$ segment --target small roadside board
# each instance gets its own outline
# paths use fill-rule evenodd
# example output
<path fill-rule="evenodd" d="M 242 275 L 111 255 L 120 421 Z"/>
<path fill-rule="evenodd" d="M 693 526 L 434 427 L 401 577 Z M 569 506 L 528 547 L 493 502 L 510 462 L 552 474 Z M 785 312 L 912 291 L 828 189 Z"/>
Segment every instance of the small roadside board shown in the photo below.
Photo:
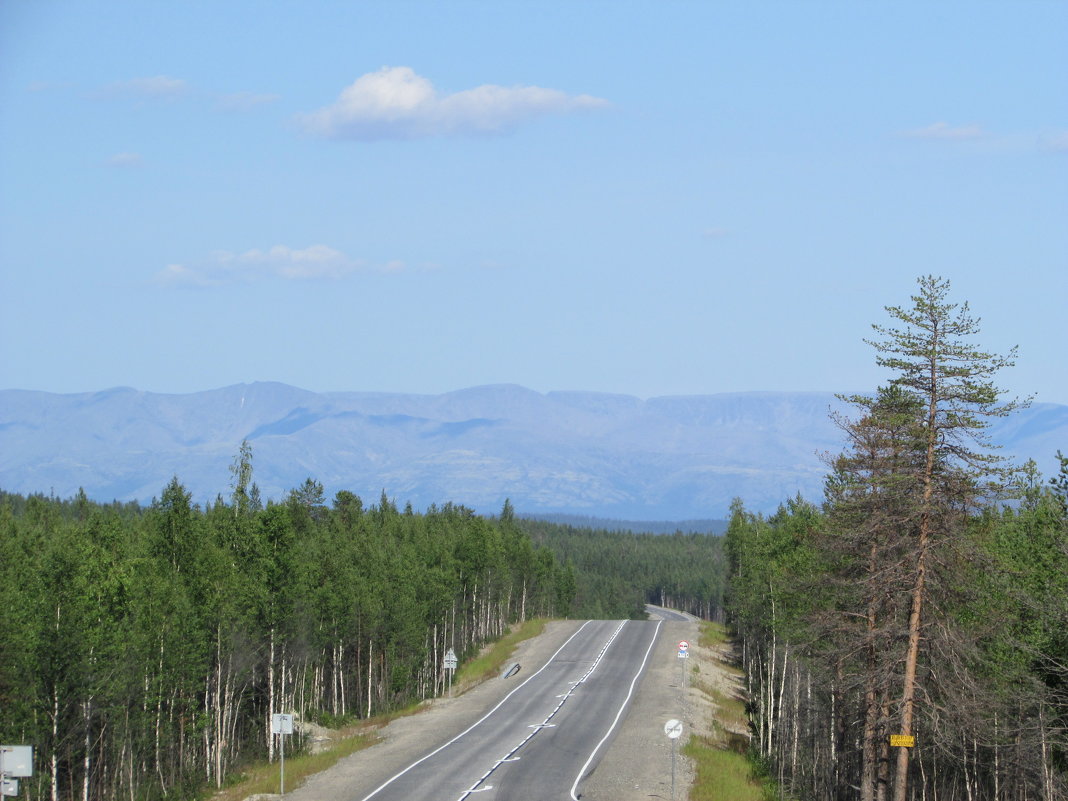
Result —
<path fill-rule="evenodd" d="M 458 662 L 457 657 L 453 648 L 449 648 L 444 657 L 443 664 L 444 668 L 451 670 L 456 669 Z"/>
<path fill-rule="evenodd" d="M 271 730 L 273 734 L 293 734 L 293 730 L 294 716 L 291 714 L 275 713 L 271 717 Z"/>
<path fill-rule="evenodd" d="M 688 647 L 689 649 L 689 642 L 684 640 L 679 642 L 678 647 L 678 658 L 688 658 L 689 654 Z"/>

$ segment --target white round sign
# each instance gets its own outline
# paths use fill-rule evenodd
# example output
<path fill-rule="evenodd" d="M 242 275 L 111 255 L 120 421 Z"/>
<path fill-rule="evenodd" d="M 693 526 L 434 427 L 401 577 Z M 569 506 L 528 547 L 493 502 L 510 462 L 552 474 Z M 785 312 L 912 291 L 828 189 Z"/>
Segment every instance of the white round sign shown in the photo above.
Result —
<path fill-rule="evenodd" d="M 689 644 L 688 641 L 683 640 L 679 642 L 679 650 L 684 650 L 688 649 Z"/>
<path fill-rule="evenodd" d="M 682 722 L 676 719 L 671 719 L 664 725 L 664 731 L 667 736 L 672 739 L 677 739 L 681 735 L 683 727 Z"/>

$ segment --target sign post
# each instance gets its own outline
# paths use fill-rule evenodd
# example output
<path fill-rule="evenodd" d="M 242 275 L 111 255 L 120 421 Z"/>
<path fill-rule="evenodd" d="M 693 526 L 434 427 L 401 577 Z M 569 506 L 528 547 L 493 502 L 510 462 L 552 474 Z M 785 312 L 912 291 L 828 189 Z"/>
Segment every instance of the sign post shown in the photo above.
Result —
<path fill-rule="evenodd" d="M 683 640 L 678 643 L 678 653 L 677 655 L 679 660 L 681 677 L 680 677 L 683 688 L 686 688 L 687 679 L 685 666 L 686 662 L 681 660 L 687 660 L 689 656 L 689 644 L 687 640 Z"/>
<path fill-rule="evenodd" d="M 0 797 L 7 796 L 18 796 L 19 786 L 18 778 L 24 778 L 33 776 L 33 747 L 28 745 L 20 745 L 16 746 L 0 745 Z"/>
<path fill-rule="evenodd" d="M 677 740 L 681 735 L 683 728 L 683 724 L 678 719 L 670 719 L 665 723 L 664 730 L 665 734 L 671 739 L 672 745 L 672 766 L 671 795 L 672 801 L 674 801 L 675 794 L 676 752 Z"/>
<path fill-rule="evenodd" d="M 443 665 L 445 669 L 449 671 L 449 684 L 448 695 L 451 697 L 452 684 L 454 672 L 457 666 L 457 657 L 453 648 L 450 647 L 444 657 Z"/>
<path fill-rule="evenodd" d="M 284 797 L 284 736 L 293 734 L 293 714 L 288 714 L 274 713 L 271 718 L 272 734 L 279 734 L 280 752 L 280 795 Z"/>

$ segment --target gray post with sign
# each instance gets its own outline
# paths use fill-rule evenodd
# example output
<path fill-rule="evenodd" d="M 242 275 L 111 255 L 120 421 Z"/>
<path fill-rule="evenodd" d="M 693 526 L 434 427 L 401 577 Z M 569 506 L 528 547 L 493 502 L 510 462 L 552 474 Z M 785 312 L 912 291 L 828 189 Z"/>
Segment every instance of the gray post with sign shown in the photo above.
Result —
<path fill-rule="evenodd" d="M 672 766 L 671 795 L 672 801 L 674 801 L 675 794 L 676 756 L 676 747 L 678 738 L 680 737 L 683 729 L 683 724 L 678 719 L 671 719 L 664 725 L 664 733 L 671 739 L 672 745 Z"/>
<path fill-rule="evenodd" d="M 293 734 L 293 720 L 294 716 L 291 714 L 274 713 L 271 717 L 271 726 L 272 734 L 276 734 L 279 736 L 280 750 L 280 795 L 284 797 L 284 736 Z"/>
<path fill-rule="evenodd" d="M 19 791 L 19 784 L 18 779 L 32 777 L 33 773 L 33 747 L 29 745 L 20 745 L 14 746 L 0 745 L 0 796 L 17 796 Z"/>
<path fill-rule="evenodd" d="M 458 663 L 457 657 L 453 648 L 450 647 L 444 657 L 443 664 L 444 668 L 449 671 L 449 683 L 448 694 L 450 698 L 452 694 L 452 687 L 453 675 Z"/>

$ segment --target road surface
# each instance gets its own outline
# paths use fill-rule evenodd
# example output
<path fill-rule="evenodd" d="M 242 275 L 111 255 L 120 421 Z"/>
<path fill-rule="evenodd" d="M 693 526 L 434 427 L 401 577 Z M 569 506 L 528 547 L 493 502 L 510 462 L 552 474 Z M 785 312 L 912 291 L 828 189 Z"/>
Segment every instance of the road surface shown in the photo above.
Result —
<path fill-rule="evenodd" d="M 596 766 L 626 714 L 627 705 L 641 677 L 662 624 L 657 621 L 587 621 L 542 666 L 529 666 L 533 673 L 517 683 L 515 688 L 473 725 L 402 769 L 364 795 L 356 795 L 357 801 L 466 801 L 538 801 L 580 799 L 583 780 Z"/>

